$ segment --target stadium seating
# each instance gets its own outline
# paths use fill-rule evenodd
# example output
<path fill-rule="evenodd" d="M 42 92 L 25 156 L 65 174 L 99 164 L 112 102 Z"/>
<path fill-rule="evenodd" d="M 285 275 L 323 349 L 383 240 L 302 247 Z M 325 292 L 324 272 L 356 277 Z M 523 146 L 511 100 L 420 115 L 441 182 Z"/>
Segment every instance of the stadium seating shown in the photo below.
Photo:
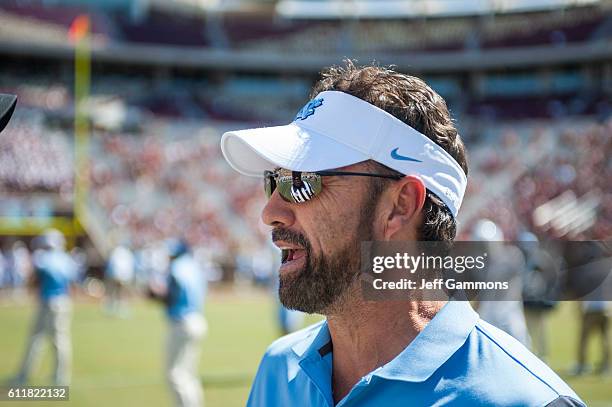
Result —
<path fill-rule="evenodd" d="M 122 69 L 96 72 L 92 80 L 92 105 L 114 104 L 127 118 L 114 127 L 93 118 L 90 206 L 105 235 L 128 235 L 137 247 L 183 233 L 196 245 L 217 248 L 220 253 L 264 238 L 257 210 L 264 204 L 259 181 L 236 176 L 221 158 L 218 143 L 224 128 L 285 123 L 303 103 L 313 77 L 286 75 L 280 66 L 277 73 L 263 75 L 259 72 L 202 75 L 128 74 Z M 471 169 L 468 195 L 460 225 L 465 234 L 477 217 L 486 216 L 498 222 L 508 238 L 516 238 L 524 228 L 552 237 L 607 238 L 612 234 L 612 198 L 608 192 L 612 177 L 605 158 L 612 155 L 610 140 L 612 106 L 604 90 L 594 88 L 583 68 L 552 67 L 544 72 L 522 69 L 519 73 L 485 72 L 476 81 L 450 73 L 425 78 L 447 99 L 470 147 Z M 298 54 L 347 55 L 351 53 L 401 55 L 413 52 L 459 51 L 514 46 L 562 45 L 578 42 L 594 42 L 610 37 L 612 20 L 603 7 L 589 6 L 542 12 L 418 19 L 364 20 L 289 20 L 263 13 L 181 17 L 166 11 L 153 10 L 138 17 L 109 10 L 91 9 L 94 35 L 118 44 L 133 43 L 183 47 L 225 47 L 257 53 L 267 51 Z M 7 63 L 0 78 L 0 90 L 18 93 L 21 107 L 10 127 L 0 137 L 0 187 L 5 192 L 0 210 L 7 214 L 64 212 L 71 202 L 73 176 L 72 129 L 74 114 L 71 72 L 17 62 Z M 44 2 L 11 0 L 0 3 L 0 33 L 2 41 L 25 40 L 42 43 L 64 44 L 70 24 L 84 9 L 77 6 L 49 6 Z M 555 228 L 550 221 L 562 200 L 571 211 L 584 207 L 589 216 Z M 42 200 L 31 208 L 20 200 L 21 193 L 57 192 L 60 200 Z M 485 180 L 493 189 L 481 190 Z M 508 128 L 507 119 L 516 121 Z M 479 130 L 470 131 L 473 122 Z"/>
<path fill-rule="evenodd" d="M 157 44 L 165 44 L 185 46 L 208 46 L 209 44 L 206 33 L 205 21 L 201 18 L 185 16 L 177 16 L 172 14 L 157 12 L 149 14 L 146 18 L 134 21 L 123 13 L 117 14 L 114 17 L 119 32 L 118 41 Z"/>
<path fill-rule="evenodd" d="M 210 16 L 173 13 L 168 10 L 149 10 L 136 17 L 130 13 L 102 9 L 60 5 L 48 5 L 44 2 L 8 0 L 0 3 L 0 21 L 19 21 L 31 31 L 54 30 L 66 37 L 69 26 L 79 14 L 87 11 L 92 18 L 92 33 L 114 42 L 199 47 L 229 47 L 235 49 L 258 51 L 291 52 L 314 54 L 356 53 L 360 54 L 371 53 L 400 54 L 409 51 L 437 51 L 485 49 L 524 46 L 551 45 L 562 46 L 569 43 L 595 41 L 612 36 L 612 18 L 603 6 L 582 6 L 550 11 L 519 12 L 450 17 L 397 19 L 300 20 L 283 18 L 272 13 L 230 13 Z M 44 35 L 40 35 L 39 41 L 45 41 Z"/>
<path fill-rule="evenodd" d="M 63 188 L 71 188 L 73 176 L 72 162 L 70 158 L 72 154 L 71 146 L 66 132 L 58 129 L 51 129 L 45 126 L 42 115 L 27 111 L 18 113 L 11 123 L 10 131 L 0 134 L 0 177 L 3 187 L 11 191 L 58 191 Z"/>
<path fill-rule="evenodd" d="M 609 135 L 612 129 L 612 120 L 599 124 L 586 120 L 560 120 L 556 122 L 543 121 L 536 124 L 513 124 L 512 130 L 505 129 L 502 134 L 492 128 L 488 146 L 499 141 L 503 148 L 503 154 L 498 148 L 489 147 L 483 152 L 479 146 L 471 146 L 472 169 L 468 192 L 468 199 L 464 205 L 462 224 L 463 238 L 468 239 L 471 225 L 479 218 L 488 218 L 500 225 L 507 240 L 517 239 L 521 232 L 529 230 L 543 237 L 588 240 L 607 239 L 612 233 L 612 197 L 609 186 L 612 182 L 612 169 L 608 163 L 612 152 L 612 140 Z M 535 209 L 564 194 L 570 194 L 565 210 L 569 211 L 582 205 L 591 207 L 583 211 L 586 218 L 573 229 L 560 231 L 538 222 Z M 484 191 L 479 188 L 485 178 L 491 189 Z M 555 216 L 564 217 L 564 211 L 560 211 Z"/>
<path fill-rule="evenodd" d="M 101 12 L 93 12 L 87 7 L 83 7 L 61 4 L 45 5 L 46 2 L 9 0 L 4 0 L 0 6 L 0 12 L 6 15 L 12 15 L 20 18 L 21 22 L 31 27 L 35 27 L 39 24 L 44 23 L 61 27 L 67 32 L 76 17 L 87 12 L 90 16 L 91 32 L 95 34 L 103 35 L 106 37 L 111 37 L 115 35 L 115 28 L 114 21 Z"/>
<path fill-rule="evenodd" d="M 138 246 L 184 232 L 195 244 L 216 247 L 222 250 L 263 234 L 257 213 L 264 203 L 258 180 L 235 176 L 222 159 L 218 145 L 219 137 L 225 127 L 240 127 L 241 124 L 157 117 L 145 123 L 137 133 L 97 130 L 92 138 L 90 204 L 96 208 L 108 234 L 128 234 Z M 466 231 L 475 217 L 485 216 L 499 222 L 508 238 L 516 237 L 522 229 L 537 230 L 533 217 L 533 209 L 570 190 L 579 202 L 583 196 L 597 195 L 596 223 L 579 234 L 581 238 L 602 238 L 612 234 L 612 197 L 607 190 L 612 177 L 606 158 L 612 155 L 612 144 L 609 137 L 612 121 L 599 124 L 591 120 L 579 119 L 578 124 L 568 125 L 567 121 L 514 124 L 500 132 L 498 121 L 486 128 L 481 137 L 470 140 L 471 179 L 461 227 Z M 0 187 L 7 191 L 55 191 L 70 198 L 72 188 L 72 155 L 71 130 L 49 124 L 41 110 L 32 109 L 16 116 L 15 121 L 0 137 Z M 480 190 L 485 178 L 493 190 Z M 3 211 L 11 211 L 9 199 L 4 199 Z M 554 229 L 541 232 L 554 235 Z M 491 147 L 499 143 L 504 148 Z"/>

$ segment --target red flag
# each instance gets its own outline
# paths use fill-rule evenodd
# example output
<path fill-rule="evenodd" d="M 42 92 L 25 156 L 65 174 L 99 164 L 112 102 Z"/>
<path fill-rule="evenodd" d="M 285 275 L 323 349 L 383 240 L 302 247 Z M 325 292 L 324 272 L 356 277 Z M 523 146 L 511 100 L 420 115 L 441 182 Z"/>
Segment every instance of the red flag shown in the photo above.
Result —
<path fill-rule="evenodd" d="M 71 40 L 76 42 L 88 35 L 90 27 L 90 23 L 89 16 L 85 14 L 83 14 L 76 17 L 72 23 L 69 29 L 68 35 Z"/>

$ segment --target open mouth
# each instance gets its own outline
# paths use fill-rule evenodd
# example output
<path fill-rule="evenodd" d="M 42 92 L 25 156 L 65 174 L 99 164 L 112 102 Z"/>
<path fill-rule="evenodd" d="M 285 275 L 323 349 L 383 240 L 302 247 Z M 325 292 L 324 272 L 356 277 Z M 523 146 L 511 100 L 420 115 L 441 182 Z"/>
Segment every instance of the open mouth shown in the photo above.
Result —
<path fill-rule="evenodd" d="M 305 250 L 303 249 L 296 249 L 284 248 L 286 249 L 282 249 L 282 258 L 281 260 L 282 264 L 285 264 L 304 257 L 305 255 Z"/>

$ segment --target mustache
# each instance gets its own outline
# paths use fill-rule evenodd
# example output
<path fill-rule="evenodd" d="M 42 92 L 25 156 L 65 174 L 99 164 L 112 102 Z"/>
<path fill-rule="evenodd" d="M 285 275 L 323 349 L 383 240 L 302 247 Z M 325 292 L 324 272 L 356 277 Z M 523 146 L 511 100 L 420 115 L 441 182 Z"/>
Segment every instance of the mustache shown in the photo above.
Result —
<path fill-rule="evenodd" d="M 307 239 L 303 234 L 286 229 L 280 228 L 276 228 L 272 230 L 272 241 L 275 242 L 280 240 L 288 243 L 297 245 L 306 249 L 310 249 L 310 245 Z"/>

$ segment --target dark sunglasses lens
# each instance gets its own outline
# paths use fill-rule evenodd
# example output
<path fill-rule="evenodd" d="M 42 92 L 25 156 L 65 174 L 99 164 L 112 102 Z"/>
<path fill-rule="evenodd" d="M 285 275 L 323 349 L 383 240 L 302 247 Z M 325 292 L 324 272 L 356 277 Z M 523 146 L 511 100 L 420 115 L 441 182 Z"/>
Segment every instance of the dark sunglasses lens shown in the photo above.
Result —
<path fill-rule="evenodd" d="M 320 193 L 322 188 L 321 177 L 315 174 L 307 173 L 303 173 L 297 180 L 290 176 L 282 176 L 277 179 L 278 183 L 279 194 L 287 201 L 293 203 L 302 203 L 310 200 Z"/>

